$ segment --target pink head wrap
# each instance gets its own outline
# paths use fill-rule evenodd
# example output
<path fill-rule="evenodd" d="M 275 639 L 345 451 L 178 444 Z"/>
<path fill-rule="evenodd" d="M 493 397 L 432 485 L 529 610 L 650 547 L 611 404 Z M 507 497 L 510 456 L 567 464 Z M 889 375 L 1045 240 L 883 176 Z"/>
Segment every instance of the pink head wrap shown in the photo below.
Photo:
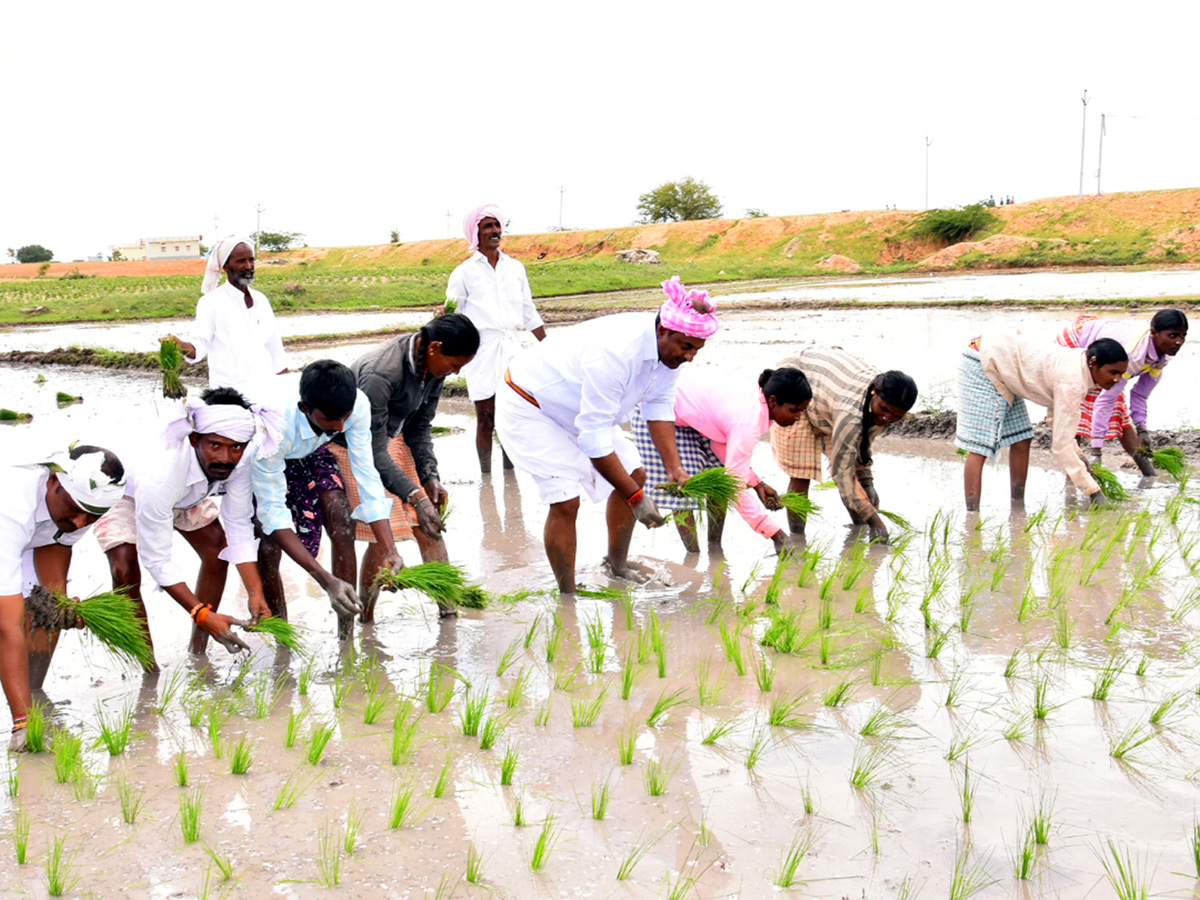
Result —
<path fill-rule="evenodd" d="M 498 206 L 494 204 L 484 204 L 469 212 L 464 217 L 463 224 L 465 236 L 469 244 L 470 250 L 474 251 L 478 249 L 478 231 L 480 222 L 485 218 L 494 217 L 500 225 L 503 233 L 505 219 Z"/>
<path fill-rule="evenodd" d="M 667 297 L 660 310 L 660 322 L 663 327 L 697 338 L 708 339 L 721 327 L 715 314 L 716 304 L 710 299 L 707 291 L 686 289 L 676 274 L 669 280 L 662 283 L 662 287 Z"/>

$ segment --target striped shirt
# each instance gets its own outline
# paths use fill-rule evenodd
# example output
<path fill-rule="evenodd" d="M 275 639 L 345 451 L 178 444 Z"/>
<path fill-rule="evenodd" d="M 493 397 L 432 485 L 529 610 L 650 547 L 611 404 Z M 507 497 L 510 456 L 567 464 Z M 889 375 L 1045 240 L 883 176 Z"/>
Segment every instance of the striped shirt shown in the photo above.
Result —
<path fill-rule="evenodd" d="M 824 348 L 814 347 L 803 351 L 798 356 L 782 361 L 779 365 L 799 368 L 806 376 L 812 388 L 812 399 L 805 413 L 813 429 L 825 437 L 832 476 L 838 487 L 843 504 L 865 521 L 875 516 L 877 510 L 855 490 L 859 477 L 872 478 L 869 462 L 861 459 L 859 453 L 862 430 L 864 398 L 869 385 L 880 374 L 878 370 L 843 349 L 835 347 Z M 870 428 L 869 441 L 873 441 L 884 429 L 884 425 Z"/>

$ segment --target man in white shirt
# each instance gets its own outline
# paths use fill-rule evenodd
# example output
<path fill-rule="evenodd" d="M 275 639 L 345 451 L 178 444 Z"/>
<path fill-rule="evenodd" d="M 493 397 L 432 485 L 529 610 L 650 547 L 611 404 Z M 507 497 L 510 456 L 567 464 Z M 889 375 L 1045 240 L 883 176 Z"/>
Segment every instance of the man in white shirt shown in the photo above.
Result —
<path fill-rule="evenodd" d="M 469 397 L 474 403 L 477 417 L 476 446 L 482 474 L 491 472 L 493 434 L 495 423 L 495 398 L 502 375 L 510 360 L 521 348 L 520 333 L 528 330 L 540 341 L 546 337 L 545 326 L 534 305 L 525 266 L 500 250 L 504 216 L 496 205 L 486 204 L 468 213 L 464 219 L 464 233 L 474 254 L 453 271 L 449 279 L 446 293 L 448 309 L 466 315 L 480 332 L 480 348 L 473 361 L 463 369 Z M 501 434 L 502 463 L 506 469 L 512 468 Z"/>
<path fill-rule="evenodd" d="M 596 503 L 607 497 L 608 551 L 605 565 L 618 578 L 634 574 L 627 557 L 635 519 L 652 528 L 665 521 L 643 489 L 645 473 L 633 442 L 619 429 L 639 406 L 670 478 L 681 484 L 687 480 L 675 442 L 674 390 L 679 366 L 693 358 L 720 326 L 706 292 L 685 290 L 677 276 L 662 285 L 668 297 L 658 314 L 628 313 L 599 318 L 553 332 L 548 340 L 517 355 L 503 376 L 508 387 L 497 395 L 497 423 L 501 433 L 509 436 L 508 451 L 516 466 L 534 476 L 542 501 L 550 505 L 544 533 L 546 551 L 561 593 L 575 593 L 576 521 L 582 491 Z"/>
<path fill-rule="evenodd" d="M 228 238 L 217 243 L 210 254 L 202 287 L 203 295 L 197 305 L 195 332 L 190 343 L 173 335 L 162 339 L 176 341 L 190 364 L 208 358 L 210 387 L 233 387 L 251 401 L 260 402 L 269 394 L 274 375 L 285 372 L 288 366 L 278 326 L 267 296 L 251 287 L 255 274 L 255 259 L 253 243 L 242 238 Z M 223 271 L 227 277 L 225 284 L 219 282 Z"/>
<path fill-rule="evenodd" d="M 253 407 L 236 391 L 226 387 L 206 389 L 200 400 L 181 403 L 177 415 L 164 427 L 164 445 L 148 463 L 130 470 L 125 496 L 95 526 L 97 541 L 108 556 L 114 589 L 123 589 L 142 604 L 140 558 L 155 583 L 189 613 L 195 623 L 189 650 L 203 654 L 210 635 L 233 653 L 248 646 L 231 631 L 237 620 L 217 612 L 224 592 L 229 561 L 235 564 L 247 591 L 249 609 L 255 620 L 269 614 L 257 565 L 258 541 L 254 538 L 252 485 L 249 459 L 242 458 L 257 433 L 256 452 L 271 454 L 278 440 L 281 415 L 273 410 Z M 200 569 L 194 592 L 186 583 L 172 553 L 173 531 L 178 531 L 200 556 Z M 220 523 L 214 505 L 207 500 L 221 496 Z"/>
<path fill-rule="evenodd" d="M 3 474 L 5 501 L 0 507 L 0 680 L 14 720 L 10 749 L 22 748 L 27 714 L 31 699 L 31 683 L 40 688 L 56 641 L 42 629 L 35 633 L 32 647 L 26 640 L 24 592 L 35 583 L 65 594 L 73 546 L 102 515 L 125 494 L 124 467 L 112 452 L 90 445 L 78 445 L 35 465 L 10 467 Z"/>

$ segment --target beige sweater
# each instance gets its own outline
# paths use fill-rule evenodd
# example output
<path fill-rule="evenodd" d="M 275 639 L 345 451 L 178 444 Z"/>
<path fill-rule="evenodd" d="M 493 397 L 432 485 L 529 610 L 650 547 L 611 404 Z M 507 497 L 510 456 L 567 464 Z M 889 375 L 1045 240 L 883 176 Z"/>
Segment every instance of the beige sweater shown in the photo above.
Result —
<path fill-rule="evenodd" d="M 1053 419 L 1052 452 L 1061 467 L 1075 486 L 1090 496 L 1101 489 L 1091 476 L 1075 441 L 1081 403 L 1094 385 L 1083 350 L 1062 347 L 1018 332 L 986 334 L 980 344 L 981 363 L 985 374 L 1005 399 L 1011 404 L 1018 396 L 1046 407 Z"/>

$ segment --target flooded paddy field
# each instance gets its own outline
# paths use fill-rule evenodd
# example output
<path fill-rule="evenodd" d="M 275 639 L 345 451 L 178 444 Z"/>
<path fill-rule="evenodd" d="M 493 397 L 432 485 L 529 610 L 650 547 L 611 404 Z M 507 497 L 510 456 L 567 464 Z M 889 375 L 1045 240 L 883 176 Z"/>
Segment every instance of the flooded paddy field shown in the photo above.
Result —
<path fill-rule="evenodd" d="M 1122 472 L 1130 497 L 1118 510 L 1088 513 L 1043 453 L 1034 452 L 1025 511 L 1010 509 L 1005 470 L 987 467 L 981 513 L 962 511 L 960 462 L 949 443 L 883 438 L 876 447 L 876 477 L 884 507 L 910 520 L 888 547 L 868 545 L 848 527 L 835 490 L 818 490 L 807 544 L 779 568 L 765 541 L 731 517 L 723 550 L 688 556 L 674 531 L 637 529 L 631 552 L 657 576 L 616 598 L 556 598 L 540 541 L 545 511 L 524 474 L 477 475 L 468 405 L 447 399 L 436 423 L 463 430 L 436 439 L 441 470 L 450 493 L 449 555 L 499 599 L 492 608 L 440 621 L 430 600 L 411 593 L 383 595 L 374 624 L 340 647 L 325 595 L 289 562 L 284 569 L 294 621 L 303 628 L 307 652 L 293 655 L 248 635 L 255 652 L 235 657 L 215 646 L 199 661 L 186 655 L 187 619 L 171 600 L 145 586 L 161 674 L 146 677 L 122 667 L 80 632 L 65 632 L 43 692 L 57 726 L 82 739 L 85 776 L 59 783 L 53 753 L 9 757 L 0 793 L 0 872 L 13 896 L 46 896 L 46 866 L 57 838 L 77 883 L 68 895 L 104 897 L 772 897 L 789 885 L 811 897 L 1111 897 L 1118 865 L 1157 896 L 1196 893 L 1200 709 L 1198 686 L 1200 491 L 1168 481 L 1143 485 Z M 808 338 L 848 346 L 880 365 L 910 370 L 927 398 L 942 384 L 950 407 L 957 350 L 969 336 L 1018 321 L 1011 311 L 736 313 L 698 359 L 748 379 Z M 0 429 L 0 453 L 10 462 L 79 438 L 136 454 L 162 401 L 152 375 L 0 366 L 2 403 L 35 413 L 33 423 Z M 1191 351 L 1186 346 L 1151 401 L 1151 427 L 1193 426 Z M 603 509 L 584 503 L 580 520 L 581 582 L 624 589 L 602 576 Z M 107 563 L 90 535 L 76 548 L 71 592 L 82 597 L 108 587 Z M 133 741 L 116 756 L 96 744 L 100 726 L 131 712 Z M 754 466 L 777 489 L 785 483 L 764 442 Z M 1063 314 L 1020 312 L 1021 324 L 1051 333 Z M 352 362 L 361 345 L 297 353 L 297 364 L 326 355 Z M 245 611 L 245 596 L 232 573 L 222 608 Z M 230 772 L 239 744 L 252 758 L 245 775 Z M 84 403 L 57 408 L 55 390 L 84 395 Z M 194 575 L 196 559 L 180 538 L 177 552 Z"/>

